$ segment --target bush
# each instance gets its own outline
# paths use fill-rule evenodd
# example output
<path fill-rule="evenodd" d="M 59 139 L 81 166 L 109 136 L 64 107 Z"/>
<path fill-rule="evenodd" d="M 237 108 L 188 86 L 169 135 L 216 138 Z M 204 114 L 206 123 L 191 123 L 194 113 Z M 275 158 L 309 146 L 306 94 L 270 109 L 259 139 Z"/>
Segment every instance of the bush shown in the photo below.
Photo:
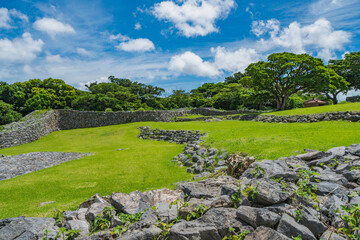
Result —
<path fill-rule="evenodd" d="M 0 125 L 8 124 L 9 123 L 20 120 L 22 116 L 21 114 L 13 110 L 13 106 L 4 102 L 0 100 Z"/>

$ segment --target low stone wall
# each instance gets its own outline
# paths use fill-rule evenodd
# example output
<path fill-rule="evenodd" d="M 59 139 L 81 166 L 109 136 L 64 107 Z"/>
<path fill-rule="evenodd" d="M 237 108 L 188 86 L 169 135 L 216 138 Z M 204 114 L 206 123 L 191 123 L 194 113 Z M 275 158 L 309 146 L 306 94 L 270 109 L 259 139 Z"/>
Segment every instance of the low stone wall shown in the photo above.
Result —
<path fill-rule="evenodd" d="M 86 111 L 64 110 L 57 110 L 59 114 L 59 125 L 61 130 L 83 128 L 98 127 L 105 126 L 122 124 L 134 122 L 144 122 L 148 121 L 161 122 L 170 122 L 173 117 L 177 117 L 182 116 L 188 112 L 184 110 L 174 111 L 135 111 L 113 112 L 98 112 Z"/>
<path fill-rule="evenodd" d="M 59 125 L 59 118 L 58 111 L 47 111 L 42 113 L 40 112 L 34 112 L 26 116 L 22 121 L 16 122 L 4 126 L 4 130 L 0 132 L 0 149 L 14 146 L 32 142 L 37 140 L 44 136 L 45 136 L 52 132 L 60 130 Z"/>
<path fill-rule="evenodd" d="M 197 115 L 197 114 L 207 116 L 217 116 L 232 115 L 237 114 L 254 113 L 260 113 L 260 111 L 250 110 L 243 109 L 241 110 L 232 110 L 224 111 L 211 108 L 197 108 L 188 111 L 188 114 L 192 114 Z"/>
<path fill-rule="evenodd" d="M 347 97 L 346 100 L 348 102 L 360 102 L 360 96 L 350 96 L 352 97 Z"/>

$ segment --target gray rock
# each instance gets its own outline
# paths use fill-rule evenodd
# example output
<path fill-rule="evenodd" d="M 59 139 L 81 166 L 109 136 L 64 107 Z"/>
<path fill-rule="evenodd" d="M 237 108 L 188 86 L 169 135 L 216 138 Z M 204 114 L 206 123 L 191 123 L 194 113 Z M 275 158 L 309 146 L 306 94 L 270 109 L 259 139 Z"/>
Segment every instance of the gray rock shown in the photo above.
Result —
<path fill-rule="evenodd" d="M 343 194 L 334 194 L 327 198 L 322 207 L 322 211 L 326 217 L 327 216 L 330 219 L 331 225 L 338 228 L 342 223 L 341 214 L 345 214 L 345 213 L 341 208 L 342 205 L 347 205 L 348 201 L 348 199 L 347 194 L 341 193 Z M 339 210 L 339 212 L 335 212 L 335 210 Z"/>
<path fill-rule="evenodd" d="M 201 149 L 198 149 L 196 153 L 197 153 L 197 155 L 201 156 L 205 156 L 206 152 L 207 154 L 207 149 L 203 148 L 199 148 Z"/>
<path fill-rule="evenodd" d="M 297 157 L 305 161 L 309 161 L 322 158 L 322 157 L 326 156 L 326 153 L 319 151 L 315 151 L 317 152 L 310 152 L 302 154 L 297 155 L 296 157 Z"/>
<path fill-rule="evenodd" d="M 200 174 L 203 170 L 202 166 L 201 165 L 197 165 L 196 167 L 195 165 L 194 172 L 196 174 Z"/>
<path fill-rule="evenodd" d="M 337 174 L 334 172 L 328 169 L 326 169 L 324 170 L 319 172 L 320 176 L 317 176 L 316 174 L 315 178 L 318 179 L 322 182 L 327 182 L 339 184 L 343 186 L 346 186 L 348 183 L 348 181 L 343 175 Z"/>
<path fill-rule="evenodd" d="M 197 220 L 193 220 L 195 221 L 184 221 L 174 224 L 169 233 L 168 240 L 198 240 L 202 239 L 211 240 L 220 240 L 222 239 L 218 232 L 218 231 L 214 224 L 204 223 Z"/>
<path fill-rule="evenodd" d="M 161 233 L 161 229 L 155 226 L 151 226 L 148 228 L 136 229 L 125 232 L 124 234 L 117 238 L 115 239 L 122 240 L 151 240 L 158 239 Z"/>
<path fill-rule="evenodd" d="M 226 153 L 228 152 L 225 152 L 220 155 L 218 157 L 219 160 L 225 160 L 226 159 L 228 154 Z"/>
<path fill-rule="evenodd" d="M 232 201 L 230 197 L 226 195 L 222 195 L 218 197 L 215 197 L 212 201 L 211 199 L 210 206 L 210 207 L 214 208 L 225 207 L 232 207 L 233 205 Z"/>
<path fill-rule="evenodd" d="M 101 194 L 96 194 L 94 195 L 84 202 L 80 204 L 79 208 L 89 208 L 92 204 L 97 203 L 102 203 L 106 204 L 108 202 L 99 195 Z"/>
<path fill-rule="evenodd" d="M 321 234 L 320 240 L 346 240 L 346 238 L 344 238 L 334 232 L 330 231 L 332 230 L 327 230 L 322 236 Z"/>
<path fill-rule="evenodd" d="M 229 228 L 232 227 L 239 230 L 239 231 L 243 231 L 247 230 L 252 231 L 253 229 L 252 227 L 243 221 L 238 219 L 236 219 L 236 209 L 232 208 L 213 208 L 209 210 L 202 216 L 197 221 L 211 225 L 215 225 L 222 238 L 228 234 L 229 234 Z"/>
<path fill-rule="evenodd" d="M 317 237 L 324 233 L 327 229 L 327 227 L 321 222 L 317 216 L 317 212 L 316 210 L 312 211 L 312 209 L 304 207 L 302 211 L 303 216 L 299 223 L 305 226 Z"/>
<path fill-rule="evenodd" d="M 353 182 L 357 182 L 360 178 L 360 170 L 353 170 L 343 173 L 343 176 L 349 181 Z"/>
<path fill-rule="evenodd" d="M 193 155 L 192 158 L 192 159 L 194 162 L 198 162 L 202 160 L 202 158 L 201 157 L 197 155 Z"/>
<path fill-rule="evenodd" d="M 78 230 L 82 231 L 79 233 L 84 236 L 85 235 L 86 237 L 89 232 L 89 226 L 88 222 L 79 220 L 70 220 L 65 223 L 65 228 L 68 229 L 74 230 Z"/>
<path fill-rule="evenodd" d="M 86 217 L 85 216 L 88 209 L 86 208 L 79 208 L 76 212 L 76 219 L 79 220 L 84 220 L 82 221 L 86 220 Z"/>
<path fill-rule="evenodd" d="M 298 223 L 291 217 L 287 214 L 283 214 L 283 215 L 277 228 L 277 231 L 291 238 L 292 237 L 296 237 L 299 235 L 301 236 L 303 240 L 316 240 L 316 238 L 310 230 L 304 226 Z"/>
<path fill-rule="evenodd" d="M 267 227 L 262 226 L 260 227 L 259 227 L 253 232 L 246 236 L 244 240 L 291 240 L 291 238 L 289 238 L 286 236 L 272 229 Z"/>
<path fill-rule="evenodd" d="M 247 206 L 240 206 L 237 210 L 236 214 L 238 218 L 256 228 L 260 226 L 270 227 L 271 228 L 275 226 L 279 221 L 281 217 L 277 214 L 273 212 L 263 208 L 255 208 Z"/>
<path fill-rule="evenodd" d="M 226 166 L 226 162 L 224 161 L 219 161 L 217 165 L 219 167 Z"/>
<path fill-rule="evenodd" d="M 154 225 L 158 219 L 158 217 L 156 213 L 156 211 L 154 211 L 154 210 L 150 208 L 151 209 L 149 209 L 141 216 L 140 221 L 144 221 L 143 222 L 148 224 L 149 225 Z"/>
<path fill-rule="evenodd" d="M 298 178 L 297 173 L 294 169 L 290 169 L 285 161 L 275 160 L 264 160 L 264 161 L 252 163 L 246 171 L 242 174 L 242 178 L 245 178 L 244 177 L 249 179 L 262 177 L 271 179 L 272 178 L 278 178 L 282 177 L 286 179 L 297 180 Z M 261 172 L 257 177 L 254 172 L 253 172 L 258 166 L 264 169 L 264 176 L 260 176 Z"/>
<path fill-rule="evenodd" d="M 197 182 L 193 182 L 179 183 L 176 189 L 181 190 L 191 198 L 213 198 L 219 196 L 220 196 L 222 186 L 232 186 L 236 188 L 237 184 L 237 179 L 233 178 L 229 176 L 221 176 L 217 178 L 211 178 Z"/>
<path fill-rule="evenodd" d="M 353 155 L 360 156 L 360 144 L 353 144 L 351 145 L 347 148 L 347 152 Z"/>
<path fill-rule="evenodd" d="M 360 196 L 354 196 L 356 197 L 352 197 L 350 201 L 350 205 L 356 204 L 360 205 Z"/>
<path fill-rule="evenodd" d="M 255 199 L 249 199 L 250 201 L 264 205 L 272 205 L 284 202 L 285 201 L 289 198 L 289 194 L 282 191 L 281 186 L 280 184 L 272 180 L 268 179 L 255 179 L 251 180 L 251 186 L 256 188 L 259 193 L 256 195 Z"/>
<path fill-rule="evenodd" d="M 67 220 L 76 220 L 76 218 L 77 212 L 75 211 L 65 211 L 63 214 L 64 219 Z"/>
<path fill-rule="evenodd" d="M 159 219 L 163 222 L 170 222 L 176 219 L 178 215 L 178 207 L 175 205 L 174 205 L 170 207 L 170 204 L 161 202 L 162 203 L 157 204 L 156 207 L 157 205 L 156 213 Z"/>
<path fill-rule="evenodd" d="M 13 240 L 17 239 L 22 240 L 36 240 L 42 237 L 45 229 L 47 229 L 52 233 L 48 234 L 49 238 L 54 238 L 59 227 L 54 226 L 55 220 L 52 218 L 33 218 L 17 217 L 19 218 L 4 219 L 0 220 L 0 240 Z"/>
<path fill-rule="evenodd" d="M 143 211 L 151 206 L 149 202 L 147 202 L 144 196 L 141 192 L 137 191 L 135 191 L 128 194 L 118 193 L 112 193 L 110 200 L 112 205 L 116 208 L 118 212 L 123 212 L 127 214 L 135 214 L 140 212 Z"/>
<path fill-rule="evenodd" d="M 330 153 L 331 155 L 344 156 L 345 156 L 346 152 L 346 147 L 344 146 L 340 146 L 342 147 L 335 147 L 330 149 L 325 153 Z"/>
<path fill-rule="evenodd" d="M 344 194 L 348 193 L 348 190 L 343 186 L 335 183 L 325 182 L 320 182 L 318 183 L 314 183 L 312 184 L 317 185 L 317 194 L 322 195 L 326 195 L 330 193 L 344 193 Z"/>
<path fill-rule="evenodd" d="M 210 200 L 204 199 L 191 198 L 188 202 L 188 205 L 179 209 L 179 216 L 185 219 L 186 219 L 189 214 L 195 211 L 197 206 L 200 205 L 204 205 L 208 207 L 210 206 Z"/>
<path fill-rule="evenodd" d="M 93 203 L 88 209 L 85 215 L 86 220 L 89 222 L 93 222 L 97 216 L 103 216 L 103 211 L 105 207 L 107 207 L 111 206 L 110 204 L 106 203 Z"/>
<path fill-rule="evenodd" d="M 208 149 L 208 154 L 209 156 L 213 156 L 217 154 L 218 150 L 215 148 L 212 148 Z"/>

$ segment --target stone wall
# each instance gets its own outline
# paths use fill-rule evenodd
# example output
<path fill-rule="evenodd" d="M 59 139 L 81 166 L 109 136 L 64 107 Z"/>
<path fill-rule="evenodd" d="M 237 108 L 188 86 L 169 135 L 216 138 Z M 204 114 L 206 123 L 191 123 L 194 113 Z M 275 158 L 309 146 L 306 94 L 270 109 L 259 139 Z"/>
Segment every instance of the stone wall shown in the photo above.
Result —
<path fill-rule="evenodd" d="M 242 109 L 243 110 L 232 110 L 224 111 L 211 108 L 197 108 L 195 109 L 194 109 L 187 111 L 187 114 L 201 115 L 208 116 L 217 116 L 232 115 L 236 114 L 253 113 L 260 113 L 259 111 Z"/>
<path fill-rule="evenodd" d="M 352 97 L 347 97 L 346 100 L 348 102 L 360 102 L 360 96 L 350 96 Z"/>
<path fill-rule="evenodd" d="M 5 128 L 0 132 L 0 149 L 14 146 L 32 142 L 37 140 L 44 136 L 45 136 L 52 132 L 60 130 L 59 125 L 59 116 L 58 111 L 52 111 L 40 112 L 36 111 L 26 116 L 23 120 L 6 125 L 2 126 Z"/>

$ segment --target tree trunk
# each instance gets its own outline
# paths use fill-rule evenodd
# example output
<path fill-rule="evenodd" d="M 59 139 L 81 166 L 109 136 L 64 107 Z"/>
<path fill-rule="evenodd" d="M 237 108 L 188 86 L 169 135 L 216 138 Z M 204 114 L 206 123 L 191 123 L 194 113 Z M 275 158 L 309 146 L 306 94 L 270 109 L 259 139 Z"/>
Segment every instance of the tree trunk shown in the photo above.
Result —
<path fill-rule="evenodd" d="M 283 98 L 282 96 L 280 100 L 277 100 L 277 110 L 285 110 L 286 106 L 286 102 L 287 102 L 289 96 L 284 96 Z"/>
<path fill-rule="evenodd" d="M 338 104 L 338 102 L 336 94 L 333 94 L 333 97 L 331 99 L 334 105 L 337 104 Z"/>

